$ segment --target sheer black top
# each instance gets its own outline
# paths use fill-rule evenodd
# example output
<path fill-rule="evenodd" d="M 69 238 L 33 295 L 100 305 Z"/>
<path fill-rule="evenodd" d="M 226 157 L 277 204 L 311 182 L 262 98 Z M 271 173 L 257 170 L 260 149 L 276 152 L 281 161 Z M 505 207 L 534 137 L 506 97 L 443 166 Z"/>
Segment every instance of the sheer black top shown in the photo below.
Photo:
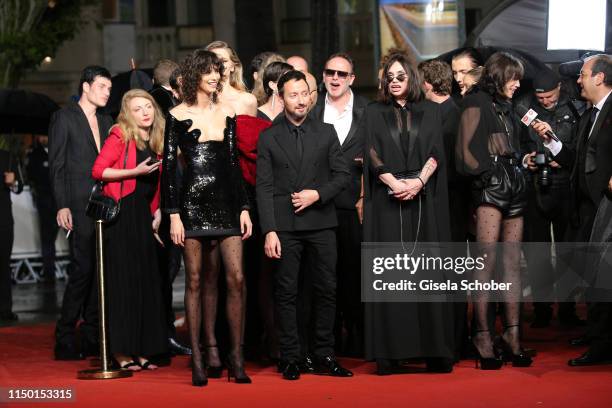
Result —
<path fill-rule="evenodd" d="M 492 96 L 487 92 L 480 90 L 465 97 L 462 102 L 462 111 L 459 125 L 456 148 L 456 166 L 458 173 L 466 175 L 479 175 L 489 170 L 494 156 L 501 156 L 510 158 L 520 158 L 520 124 L 513 110 L 510 100 L 504 99 L 500 96 Z"/>

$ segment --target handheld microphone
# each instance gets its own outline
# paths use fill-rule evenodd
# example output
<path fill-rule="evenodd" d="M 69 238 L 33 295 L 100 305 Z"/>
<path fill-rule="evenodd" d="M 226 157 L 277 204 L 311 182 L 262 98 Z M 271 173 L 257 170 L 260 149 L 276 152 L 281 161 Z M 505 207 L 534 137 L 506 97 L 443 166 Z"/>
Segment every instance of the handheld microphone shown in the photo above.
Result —
<path fill-rule="evenodd" d="M 538 114 L 536 111 L 521 104 L 517 104 L 515 108 L 516 111 L 521 118 L 521 122 L 528 127 L 533 125 L 531 124 L 542 122 L 537 118 Z M 556 141 L 560 141 L 558 137 L 551 130 L 547 130 L 545 133 L 548 137 Z"/>

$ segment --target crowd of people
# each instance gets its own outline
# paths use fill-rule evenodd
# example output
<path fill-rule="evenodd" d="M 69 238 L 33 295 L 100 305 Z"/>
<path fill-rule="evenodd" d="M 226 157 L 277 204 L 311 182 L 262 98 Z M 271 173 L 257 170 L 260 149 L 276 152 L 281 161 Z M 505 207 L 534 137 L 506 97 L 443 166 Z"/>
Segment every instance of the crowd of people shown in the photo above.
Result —
<path fill-rule="evenodd" d="M 522 242 L 543 242 L 560 241 L 588 242 L 600 200 L 612 197 L 611 124 L 612 58 L 606 54 L 587 57 L 578 78 L 582 100 L 569 97 L 563 81 L 551 70 L 537 74 L 524 102 L 540 112 L 541 121 L 525 128 L 516 114 L 514 98 L 525 72 L 522 60 L 506 52 L 497 52 L 484 61 L 476 49 L 464 49 L 447 62 L 435 59 L 416 64 L 403 52 L 392 52 L 381 61 L 379 96 L 374 102 L 352 91 L 356 78 L 353 59 L 345 53 L 333 54 L 326 60 L 319 87 L 304 58 L 264 52 L 251 62 L 252 93 L 246 88 L 241 60 L 229 45 L 217 40 L 177 63 L 164 59 L 155 66 L 153 91 L 131 90 L 124 95 L 116 122 L 103 112 L 111 91 L 111 74 L 101 66 L 85 67 L 79 85 L 79 99 L 54 114 L 50 127 L 48 157 L 58 227 L 70 232 L 71 269 L 56 330 L 55 359 L 81 359 L 98 353 L 94 221 L 84 214 L 94 181 L 103 181 L 105 193 L 120 204 L 119 217 L 104 228 L 109 348 L 117 367 L 134 371 L 158 369 L 156 357 L 170 353 L 191 355 L 192 385 L 202 386 L 226 372 L 237 383 L 252 383 L 245 369 L 245 357 L 276 363 L 283 378 L 294 381 L 307 372 L 348 378 L 354 374 L 338 362 L 336 354 L 375 360 L 378 375 L 402 372 L 404 361 L 424 362 L 430 372 L 449 373 L 457 361 L 471 355 L 483 370 L 500 369 L 506 360 L 516 367 L 532 366 L 535 352 L 521 346 Z M 420 242 L 473 242 L 487 261 L 475 277 L 485 282 L 501 264 L 504 280 L 515 284 L 501 302 L 493 302 L 483 291 L 472 297 L 473 317 L 469 323 L 467 302 L 361 302 L 360 243 L 411 243 Z M 568 362 L 574 366 L 612 362 L 612 309 L 609 303 L 589 303 L 587 334 L 572 343 L 591 346 L 585 354 Z M 176 341 L 171 286 L 183 259 L 186 269 L 185 309 L 190 341 L 189 348 Z M 553 316 L 552 303 L 535 303 L 534 328 L 548 326 Z M 585 323 L 576 316 L 575 303 L 561 302 L 558 315 L 563 324 L 578 326 Z M 552 189 L 543 189 L 539 154 L 546 156 Z M 544 259 L 553 268 L 546 254 L 524 250 L 527 264 Z M 547 291 L 547 285 L 528 275 L 533 291 Z M 496 314 L 503 322 L 503 331 L 496 336 Z M 573 199 L 560 198 L 570 190 Z"/>

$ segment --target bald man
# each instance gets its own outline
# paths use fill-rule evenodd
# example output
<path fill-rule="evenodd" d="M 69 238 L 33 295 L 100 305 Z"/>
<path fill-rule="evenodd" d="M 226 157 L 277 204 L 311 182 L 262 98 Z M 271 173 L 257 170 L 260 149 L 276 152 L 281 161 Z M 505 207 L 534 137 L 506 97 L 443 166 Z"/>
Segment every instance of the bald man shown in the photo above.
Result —
<path fill-rule="evenodd" d="M 316 79 L 311 73 L 305 72 L 306 79 L 309 87 L 311 99 L 311 102 L 309 108 L 309 112 L 316 105 L 318 98 L 318 85 Z"/>
<path fill-rule="evenodd" d="M 293 66 L 295 70 L 300 71 L 304 73 L 308 73 L 308 62 L 303 57 L 299 56 L 292 56 L 287 59 L 287 63 Z"/>

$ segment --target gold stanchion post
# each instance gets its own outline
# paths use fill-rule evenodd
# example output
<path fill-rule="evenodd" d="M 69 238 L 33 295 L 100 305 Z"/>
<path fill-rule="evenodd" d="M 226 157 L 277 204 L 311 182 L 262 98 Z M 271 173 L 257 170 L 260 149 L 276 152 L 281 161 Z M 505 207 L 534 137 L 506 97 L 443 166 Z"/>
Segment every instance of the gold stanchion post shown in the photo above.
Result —
<path fill-rule="evenodd" d="M 96 220 L 96 251 L 98 286 L 99 314 L 100 347 L 101 367 L 100 369 L 79 370 L 77 378 L 82 379 L 104 379 L 123 378 L 132 376 L 132 372 L 128 370 L 110 369 L 107 342 L 106 324 L 105 301 L 104 266 L 103 254 L 104 250 L 103 243 L 103 220 Z"/>

